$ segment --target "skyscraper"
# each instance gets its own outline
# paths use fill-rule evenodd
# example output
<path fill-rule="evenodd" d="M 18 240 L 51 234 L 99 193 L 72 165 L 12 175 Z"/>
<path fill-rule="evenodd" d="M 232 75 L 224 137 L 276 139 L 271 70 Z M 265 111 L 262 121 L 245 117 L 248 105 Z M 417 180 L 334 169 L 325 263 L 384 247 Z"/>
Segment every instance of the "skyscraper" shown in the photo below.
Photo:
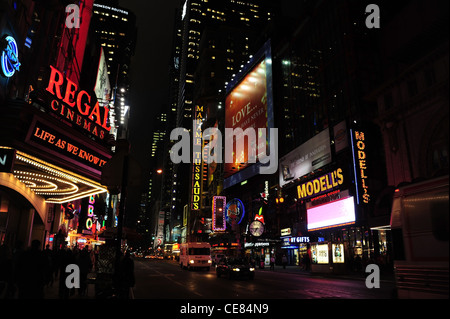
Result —
<path fill-rule="evenodd" d="M 127 138 L 128 119 L 130 111 L 129 88 L 129 76 L 131 60 L 135 50 L 137 29 L 136 28 L 136 18 L 133 12 L 123 8 L 119 7 L 117 1 L 100 0 L 94 3 L 93 10 L 92 28 L 94 29 L 98 42 L 100 43 L 105 55 L 109 77 L 112 89 L 112 97 L 111 110 L 115 115 L 116 122 L 115 126 L 118 130 L 118 138 Z"/>
<path fill-rule="evenodd" d="M 254 44 L 261 33 L 274 17 L 275 8 L 271 1 L 199 0 L 187 0 L 182 3 L 182 10 L 177 23 L 181 23 L 180 30 L 181 43 L 179 59 L 177 114 L 176 126 L 188 129 L 193 135 L 193 120 L 200 117 L 205 121 L 214 118 L 219 115 L 221 108 L 220 102 L 225 92 L 226 85 L 248 60 L 251 54 L 257 50 Z M 186 205 L 188 205 L 188 211 L 195 208 L 196 214 L 188 213 L 187 224 L 184 229 L 183 240 L 195 240 L 196 234 L 202 232 L 200 225 L 197 221 L 197 217 L 202 218 L 202 207 L 206 208 L 210 205 L 206 199 L 206 192 L 196 188 L 199 193 L 198 202 L 192 207 L 192 175 L 195 164 L 181 164 L 174 165 L 173 174 L 173 186 L 177 188 L 174 193 L 175 203 L 171 208 L 177 217 L 181 215 Z M 203 173 L 202 183 L 206 181 Z"/>

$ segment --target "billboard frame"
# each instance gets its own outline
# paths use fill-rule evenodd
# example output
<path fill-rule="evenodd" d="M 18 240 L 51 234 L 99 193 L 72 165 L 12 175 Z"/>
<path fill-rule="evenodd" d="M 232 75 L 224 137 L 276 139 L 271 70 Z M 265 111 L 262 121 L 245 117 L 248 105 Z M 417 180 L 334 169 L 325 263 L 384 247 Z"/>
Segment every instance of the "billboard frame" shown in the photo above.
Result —
<path fill-rule="evenodd" d="M 272 63 L 273 63 L 271 46 L 271 42 L 269 39 L 249 61 L 244 67 L 232 80 L 226 87 L 225 100 L 241 83 L 251 71 L 253 71 L 256 66 L 264 60 L 266 60 L 266 72 L 265 76 L 266 82 L 267 108 L 267 124 L 266 128 L 269 130 L 274 128 L 274 114 L 273 91 L 273 76 Z M 257 175 L 260 174 L 260 169 L 264 166 L 271 164 L 263 164 L 259 161 L 255 163 L 251 163 L 242 170 L 224 178 L 224 189 L 228 188 Z M 268 142 L 268 149 L 270 149 L 270 134 L 265 134 Z"/>

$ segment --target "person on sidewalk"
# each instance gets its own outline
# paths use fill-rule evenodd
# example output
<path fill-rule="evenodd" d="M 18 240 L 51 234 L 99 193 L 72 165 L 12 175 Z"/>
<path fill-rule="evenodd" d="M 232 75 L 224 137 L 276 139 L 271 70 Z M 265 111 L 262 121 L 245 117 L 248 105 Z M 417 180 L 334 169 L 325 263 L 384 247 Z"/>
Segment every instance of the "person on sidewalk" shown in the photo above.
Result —
<path fill-rule="evenodd" d="M 77 261 L 77 265 L 79 266 L 80 272 L 80 288 L 78 292 L 80 296 L 84 296 L 86 295 L 87 287 L 87 277 L 92 268 L 92 263 L 90 253 L 88 249 L 88 246 L 85 246 L 81 251 L 78 256 Z"/>
<path fill-rule="evenodd" d="M 132 292 L 132 288 L 135 284 L 134 263 L 130 256 L 130 251 L 127 250 L 124 256 L 121 261 L 120 266 L 120 285 L 119 298 L 124 299 L 130 299 Z"/>
<path fill-rule="evenodd" d="M 282 259 L 283 270 L 284 269 L 286 269 L 287 261 L 288 261 L 287 258 L 285 254 L 283 254 Z"/>
<path fill-rule="evenodd" d="M 39 240 L 33 240 L 31 243 L 31 247 L 20 256 L 16 265 L 18 293 L 18 299 L 43 299 L 44 297 L 45 276 L 47 272 L 48 265 L 46 257 L 40 247 L 41 244 Z"/>
<path fill-rule="evenodd" d="M 304 268 L 302 268 L 306 271 L 310 271 L 310 259 L 308 255 L 309 254 L 304 254 L 302 262 Z"/>
<path fill-rule="evenodd" d="M 275 257 L 272 255 L 270 259 L 270 270 L 274 270 L 275 261 Z"/>

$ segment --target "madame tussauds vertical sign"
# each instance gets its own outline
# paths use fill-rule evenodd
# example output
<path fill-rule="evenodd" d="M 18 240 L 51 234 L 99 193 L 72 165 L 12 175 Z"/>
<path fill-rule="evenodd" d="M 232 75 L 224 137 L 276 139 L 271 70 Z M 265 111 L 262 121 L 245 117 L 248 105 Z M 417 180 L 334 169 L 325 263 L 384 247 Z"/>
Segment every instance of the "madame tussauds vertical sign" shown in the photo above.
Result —
<path fill-rule="evenodd" d="M 83 90 L 79 90 L 78 85 L 69 79 L 64 77 L 62 73 L 52 66 L 50 66 L 51 72 L 47 88 L 45 90 L 51 94 L 54 98 L 49 105 L 52 112 L 62 117 L 77 126 L 103 140 L 111 128 L 108 123 L 108 117 L 109 109 L 106 107 L 100 107 L 98 101 L 94 104 L 90 94 Z"/>
<path fill-rule="evenodd" d="M 199 106 L 197 105 L 195 109 L 195 118 L 193 122 L 193 155 L 192 178 L 192 189 L 191 206 L 191 210 L 194 211 L 200 210 L 201 206 L 202 173 L 202 132 L 201 127 L 203 120 L 203 106 Z"/>

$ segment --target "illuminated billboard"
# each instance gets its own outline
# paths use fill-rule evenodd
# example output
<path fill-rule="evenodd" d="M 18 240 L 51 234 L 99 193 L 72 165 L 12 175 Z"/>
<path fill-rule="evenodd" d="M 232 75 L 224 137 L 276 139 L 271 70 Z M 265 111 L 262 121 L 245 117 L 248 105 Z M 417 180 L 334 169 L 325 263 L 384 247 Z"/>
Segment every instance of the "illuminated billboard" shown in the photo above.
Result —
<path fill-rule="evenodd" d="M 307 227 L 308 231 L 312 231 L 322 229 L 347 225 L 355 223 L 355 211 L 354 198 L 351 196 L 325 204 L 308 208 L 307 209 Z"/>
<path fill-rule="evenodd" d="M 329 129 L 327 128 L 286 155 L 279 159 L 279 185 L 282 187 L 290 182 L 310 173 L 315 170 L 324 166 L 327 164 L 331 163 L 332 158 L 330 144 Z"/>
<path fill-rule="evenodd" d="M 225 127 L 235 131 L 241 129 L 241 134 L 236 134 L 233 138 L 233 145 L 237 145 L 240 143 L 245 146 L 238 152 L 238 147 L 227 152 L 233 152 L 233 161 L 224 163 L 224 188 L 232 186 L 260 173 L 261 163 L 257 160 L 252 162 L 249 158 L 261 159 L 264 155 L 269 153 L 270 145 L 268 129 L 273 128 L 273 108 L 272 85 L 272 59 L 271 55 L 270 42 L 267 42 L 261 50 L 254 56 L 245 69 L 228 87 L 225 102 Z M 249 145 L 250 138 L 245 134 L 246 129 L 252 129 L 259 135 L 258 129 L 264 129 L 266 133 L 266 140 L 252 140 Z"/>

